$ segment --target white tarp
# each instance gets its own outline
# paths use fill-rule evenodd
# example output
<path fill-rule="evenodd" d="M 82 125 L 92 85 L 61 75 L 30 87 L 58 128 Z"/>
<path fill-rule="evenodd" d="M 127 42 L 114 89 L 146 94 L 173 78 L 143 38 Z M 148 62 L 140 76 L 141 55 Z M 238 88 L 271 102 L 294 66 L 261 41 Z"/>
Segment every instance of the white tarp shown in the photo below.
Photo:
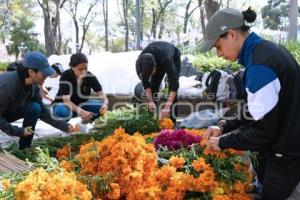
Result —
<path fill-rule="evenodd" d="M 130 52 L 117 53 L 113 53 L 105 52 L 96 54 L 88 55 L 88 59 L 89 63 L 88 66 L 88 70 L 94 74 L 98 79 L 103 88 L 103 92 L 110 94 L 133 94 L 134 89 L 135 85 L 139 82 L 135 69 L 135 62 L 137 58 L 141 51 L 132 51 Z M 49 57 L 49 63 L 52 64 L 58 62 L 62 64 L 65 71 L 69 68 L 70 55 L 63 55 L 61 56 L 53 55 Z M 49 78 L 45 83 L 46 87 L 54 84 L 57 80 Z"/>
<path fill-rule="evenodd" d="M 134 89 L 137 84 L 140 80 L 136 74 L 135 65 L 136 60 L 141 51 L 130 51 L 132 52 L 113 53 L 105 52 L 96 54 L 88 55 L 88 70 L 94 74 L 98 79 L 103 88 L 103 91 L 107 94 L 112 94 L 116 95 L 120 94 L 125 95 L 130 95 L 134 94 Z M 181 76 L 179 82 L 180 82 L 179 95 L 184 96 L 192 95 L 193 96 L 201 96 L 202 90 L 198 88 L 192 87 L 200 83 L 195 80 L 196 76 L 186 77 Z M 49 56 L 49 63 L 52 64 L 57 62 L 62 64 L 64 70 L 70 69 L 69 68 L 70 55 L 63 55 L 59 56 L 55 55 Z M 50 94 L 54 98 L 58 90 L 58 85 L 59 79 L 48 78 L 45 82 L 45 87 L 51 87 Z"/>

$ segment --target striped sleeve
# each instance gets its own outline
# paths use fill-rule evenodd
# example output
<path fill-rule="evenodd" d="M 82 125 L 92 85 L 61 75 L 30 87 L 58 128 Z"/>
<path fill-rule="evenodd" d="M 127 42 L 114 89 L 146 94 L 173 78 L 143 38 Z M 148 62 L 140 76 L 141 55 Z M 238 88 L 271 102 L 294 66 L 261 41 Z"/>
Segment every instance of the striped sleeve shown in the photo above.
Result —
<path fill-rule="evenodd" d="M 280 82 L 275 72 L 270 68 L 266 66 L 262 65 L 256 65 L 248 68 L 246 76 L 246 87 L 248 104 L 248 108 L 250 113 L 254 120 L 258 120 L 261 119 L 268 113 L 276 106 L 278 102 L 278 98 L 281 87 Z"/>

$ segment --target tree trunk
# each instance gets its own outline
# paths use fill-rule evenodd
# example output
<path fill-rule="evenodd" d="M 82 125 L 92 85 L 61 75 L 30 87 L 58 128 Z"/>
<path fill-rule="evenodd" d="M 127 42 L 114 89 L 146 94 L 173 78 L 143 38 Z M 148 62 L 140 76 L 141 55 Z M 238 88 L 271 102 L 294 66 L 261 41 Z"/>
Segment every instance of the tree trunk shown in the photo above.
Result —
<path fill-rule="evenodd" d="M 165 11 L 167 7 L 172 1 L 173 0 L 165 0 L 163 3 L 162 0 L 157 0 L 158 2 L 159 7 L 157 11 L 154 9 L 152 9 L 152 25 L 151 32 L 153 36 L 153 38 L 156 38 L 156 32 L 158 24 L 162 17 L 165 13 Z"/>
<path fill-rule="evenodd" d="M 227 4 L 226 7 L 229 8 L 230 4 L 230 0 L 227 0 Z"/>
<path fill-rule="evenodd" d="M 205 29 L 205 20 L 204 9 L 202 3 L 203 5 L 203 0 L 198 0 L 198 4 L 200 12 L 200 19 L 202 32 L 204 35 Z"/>
<path fill-rule="evenodd" d="M 157 18 L 155 9 L 152 9 L 152 20 L 151 33 L 154 39 L 155 37 L 156 39 L 156 35 L 157 23 Z"/>
<path fill-rule="evenodd" d="M 103 0 L 103 13 L 105 28 L 105 49 L 106 51 L 110 50 L 108 48 L 108 0 Z"/>
<path fill-rule="evenodd" d="M 61 54 L 62 50 L 62 36 L 61 31 L 60 14 L 60 9 L 62 5 L 60 5 L 60 0 L 57 0 L 56 3 L 56 17 L 55 15 L 56 21 L 56 27 L 54 28 L 57 28 L 57 33 L 58 37 L 56 39 L 57 47 L 57 51 L 55 52 L 59 55 Z"/>
<path fill-rule="evenodd" d="M 183 29 L 183 33 L 186 33 L 187 32 L 187 28 L 189 17 L 189 10 L 191 3 L 192 0 L 189 0 L 189 1 L 185 7 L 184 23 Z"/>
<path fill-rule="evenodd" d="M 296 41 L 297 39 L 297 24 L 298 8 L 298 0 L 290 0 L 290 6 L 289 21 L 288 38 L 289 41 Z"/>
<path fill-rule="evenodd" d="M 140 36 L 142 42 L 143 40 L 143 34 L 144 36 L 143 28 L 143 24 L 144 10 L 144 6 L 141 6 L 140 22 L 141 23 L 140 30 Z M 143 1 L 140 2 L 143 4 Z"/>
<path fill-rule="evenodd" d="M 78 22 L 76 18 L 77 17 L 73 17 L 73 21 L 75 28 L 75 35 L 76 49 L 76 53 L 77 53 L 81 52 L 79 50 L 79 27 Z"/>
<path fill-rule="evenodd" d="M 38 2 L 43 11 L 44 21 L 44 29 L 45 41 L 46 55 L 51 56 L 49 55 L 56 54 L 56 48 L 54 36 L 51 24 L 51 19 L 49 5 L 48 0 L 44 0 L 41 2 L 38 0 Z"/>
<path fill-rule="evenodd" d="M 219 10 L 220 6 L 220 5 L 217 0 L 205 0 L 205 6 L 206 16 L 208 20 L 217 10 Z"/>
<path fill-rule="evenodd" d="M 160 23 L 160 27 L 158 37 L 160 39 L 162 39 L 163 32 L 165 27 L 165 12 L 163 11 L 161 12 Z"/>
<path fill-rule="evenodd" d="M 123 13 L 124 17 L 125 33 L 125 51 L 128 51 L 129 37 L 129 33 L 128 18 L 128 2 L 129 4 L 128 0 L 124 0 L 122 1 L 123 3 Z"/>

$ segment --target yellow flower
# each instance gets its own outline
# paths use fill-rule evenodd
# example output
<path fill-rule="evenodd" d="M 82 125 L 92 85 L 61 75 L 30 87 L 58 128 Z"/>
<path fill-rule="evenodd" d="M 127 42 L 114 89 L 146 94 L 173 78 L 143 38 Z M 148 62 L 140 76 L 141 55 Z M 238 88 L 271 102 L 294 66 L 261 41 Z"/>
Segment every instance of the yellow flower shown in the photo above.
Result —
<path fill-rule="evenodd" d="M 3 187 L 3 190 L 6 191 L 11 185 L 11 183 L 9 179 L 3 179 L 5 180 L 1 180 L 1 182 L 0 182 Z"/>

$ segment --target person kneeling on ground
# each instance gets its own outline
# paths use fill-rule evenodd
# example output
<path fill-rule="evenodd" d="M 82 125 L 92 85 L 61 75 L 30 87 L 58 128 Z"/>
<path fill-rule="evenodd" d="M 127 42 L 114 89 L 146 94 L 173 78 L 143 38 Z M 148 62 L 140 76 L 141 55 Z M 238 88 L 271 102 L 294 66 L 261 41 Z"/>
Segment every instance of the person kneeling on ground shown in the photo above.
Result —
<path fill-rule="evenodd" d="M 88 71 L 88 59 L 84 54 L 80 53 L 76 53 L 71 56 L 69 66 L 70 64 L 71 69 L 64 71 L 61 76 L 59 85 L 59 89 L 57 94 L 53 103 L 53 108 L 54 116 L 67 120 L 78 115 L 82 118 L 83 122 L 87 123 L 97 118 L 102 114 L 107 112 L 108 100 L 97 78 L 92 73 Z M 96 93 L 95 99 L 91 99 L 91 89 Z"/>
<path fill-rule="evenodd" d="M 36 124 L 39 118 L 45 122 L 65 132 L 72 132 L 74 127 L 64 121 L 52 119 L 49 110 L 42 102 L 39 86 L 43 84 L 46 78 L 54 74 L 54 70 L 51 68 L 45 55 L 34 51 L 26 53 L 22 62 L 22 66 L 19 66 L 16 71 L 9 72 L 5 72 L 0 75 L 0 129 L 5 133 L 12 136 L 20 136 L 19 144 L 19 148 L 23 149 L 30 146 L 32 141 Z M 24 118 L 22 127 L 14 126 L 10 123 L 22 118 Z"/>

